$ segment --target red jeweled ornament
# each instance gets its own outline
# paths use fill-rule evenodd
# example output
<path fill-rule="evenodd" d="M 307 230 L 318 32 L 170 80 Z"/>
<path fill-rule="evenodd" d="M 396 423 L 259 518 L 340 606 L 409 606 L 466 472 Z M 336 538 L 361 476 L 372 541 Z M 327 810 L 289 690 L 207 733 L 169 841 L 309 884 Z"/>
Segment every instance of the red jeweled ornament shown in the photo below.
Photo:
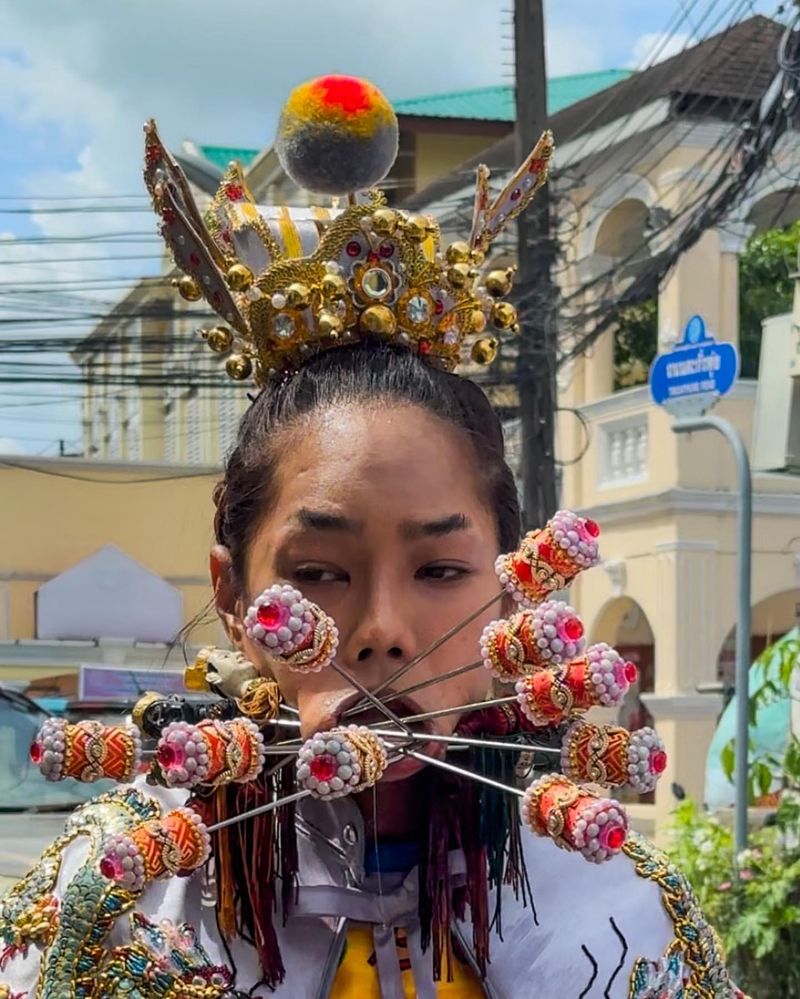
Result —
<path fill-rule="evenodd" d="M 630 685 L 633 685 L 638 680 L 638 668 L 632 661 L 626 661 L 624 665 L 624 674 L 625 678 Z"/>
<path fill-rule="evenodd" d="M 349 257 L 354 257 L 358 256 L 361 252 L 361 246 L 357 241 L 353 240 L 348 243 L 346 247 L 346 251 Z"/>
<path fill-rule="evenodd" d="M 541 558 L 549 562 L 553 559 L 553 550 L 550 544 L 543 542 L 537 545 L 537 550 Z"/>
<path fill-rule="evenodd" d="M 158 750 L 158 761 L 162 767 L 169 768 L 182 762 L 182 754 L 179 753 L 177 745 L 173 743 L 163 743 Z"/>
<path fill-rule="evenodd" d="M 259 607 L 257 611 L 257 620 L 266 630 L 273 630 L 282 624 L 284 616 L 280 607 L 275 604 L 264 604 Z"/>
<path fill-rule="evenodd" d="M 432 348 L 430 341 L 424 340 L 419 341 L 418 349 L 420 354 L 426 355 L 430 353 Z"/>
<path fill-rule="evenodd" d="M 106 856 L 101 859 L 99 866 L 100 871 L 103 876 L 110 880 L 115 879 L 118 871 L 115 859 L 109 856 Z"/>
<path fill-rule="evenodd" d="M 434 305 L 434 310 L 436 315 L 442 315 L 444 311 L 444 303 L 440 300 L 436 299 Z"/>
<path fill-rule="evenodd" d="M 331 754 L 323 754 L 315 757 L 309 764 L 309 768 L 313 777 L 319 781 L 330 781 L 336 774 L 338 770 L 338 765 L 336 760 Z"/>
<path fill-rule="evenodd" d="M 226 193 L 229 200 L 234 201 L 241 201 L 244 197 L 244 190 L 239 184 L 229 184 L 226 188 Z"/>
<path fill-rule="evenodd" d="M 599 537 L 600 533 L 600 528 L 598 524 L 593 520 L 587 519 L 584 526 L 587 533 L 593 538 Z"/>
<path fill-rule="evenodd" d="M 510 199 L 514 201 L 518 200 L 521 195 L 521 191 L 518 187 L 511 192 Z"/>
<path fill-rule="evenodd" d="M 605 839 L 606 847 L 612 851 L 616 851 L 620 849 L 625 841 L 626 837 L 626 831 L 620 826 L 613 826 L 609 829 Z"/>
<path fill-rule="evenodd" d="M 395 249 L 394 244 L 387 242 L 382 242 L 379 248 L 379 253 L 381 258 L 386 259 L 390 258 L 394 255 Z"/>
<path fill-rule="evenodd" d="M 650 767 L 652 772 L 656 774 L 660 774 L 664 772 L 667 766 L 668 761 L 666 752 L 662 750 L 657 750 L 650 755 Z"/>
<path fill-rule="evenodd" d="M 571 618 L 567 618 L 563 625 L 563 632 L 570 641 L 577 641 L 583 636 L 584 630 L 582 623 L 578 618 L 573 617 Z"/>
<path fill-rule="evenodd" d="M 30 761 L 37 765 L 42 761 L 43 753 L 43 748 L 40 742 L 33 742 L 29 750 Z"/>

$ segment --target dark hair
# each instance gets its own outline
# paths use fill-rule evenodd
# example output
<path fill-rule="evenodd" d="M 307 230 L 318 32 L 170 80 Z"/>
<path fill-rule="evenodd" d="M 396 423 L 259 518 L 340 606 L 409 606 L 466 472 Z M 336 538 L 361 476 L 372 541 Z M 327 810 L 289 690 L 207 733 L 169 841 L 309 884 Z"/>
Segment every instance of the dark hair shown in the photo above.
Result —
<path fill-rule="evenodd" d="M 516 485 L 505 459 L 502 427 L 485 394 L 475 383 L 431 366 L 406 349 L 379 343 L 361 343 L 320 353 L 290 377 L 265 386 L 240 422 L 237 444 L 227 460 L 224 478 L 214 490 L 216 540 L 229 549 L 235 580 L 243 584 L 247 553 L 257 522 L 274 499 L 280 455 L 280 435 L 305 416 L 319 409 L 354 402 L 393 401 L 419 407 L 466 433 L 474 449 L 477 469 L 486 490 L 486 501 L 495 514 L 500 551 L 515 549 L 520 536 L 520 514 Z"/>

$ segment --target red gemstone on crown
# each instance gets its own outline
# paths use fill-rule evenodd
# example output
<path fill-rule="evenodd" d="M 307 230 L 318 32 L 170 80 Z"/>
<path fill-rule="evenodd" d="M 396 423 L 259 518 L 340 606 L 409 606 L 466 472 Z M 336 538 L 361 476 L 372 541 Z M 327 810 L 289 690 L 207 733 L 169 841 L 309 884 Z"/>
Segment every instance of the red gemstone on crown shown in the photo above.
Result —
<path fill-rule="evenodd" d="M 521 191 L 518 187 L 511 192 L 510 199 L 514 201 L 518 200 L 521 195 Z"/>
<path fill-rule="evenodd" d="M 309 765 L 312 776 L 319 781 L 330 781 L 336 774 L 338 770 L 338 764 L 335 758 L 329 754 L 321 754 L 313 758 Z"/>
<path fill-rule="evenodd" d="M 115 879 L 117 875 L 117 865 L 115 859 L 110 856 L 106 856 L 101 859 L 99 866 L 101 874 L 105 877 L 111 880 Z"/>
<path fill-rule="evenodd" d="M 276 630 L 283 622 L 284 616 L 279 605 L 269 603 L 259 606 L 256 616 L 259 624 L 269 631 Z"/>
<path fill-rule="evenodd" d="M 434 305 L 434 310 L 436 315 L 442 315 L 444 311 L 444 303 L 440 300 L 436 299 Z"/>
<path fill-rule="evenodd" d="M 512 562 L 512 568 L 519 581 L 526 583 L 531 583 L 533 576 L 533 569 L 530 563 L 522 559 L 514 559 Z"/>
<path fill-rule="evenodd" d="M 655 750 L 650 757 L 650 765 L 651 771 L 655 774 L 662 774 L 666 769 L 668 760 L 666 752 L 662 750 Z"/>
<path fill-rule="evenodd" d="M 424 340 L 420 340 L 418 347 L 419 353 L 425 355 L 429 354 L 432 348 L 430 341 Z"/>
<path fill-rule="evenodd" d="M 381 258 L 387 259 L 393 256 L 395 249 L 393 244 L 389 242 L 382 242 L 379 248 L 379 253 Z"/>
<path fill-rule="evenodd" d="M 543 542 L 537 545 L 537 550 L 540 558 L 541 558 L 548 562 L 552 561 L 553 555 L 553 549 L 547 542 Z"/>
<path fill-rule="evenodd" d="M 189 257 L 189 261 L 191 265 L 195 268 L 199 267 L 200 263 L 201 263 L 200 258 L 196 253 L 192 252 Z"/>
<path fill-rule="evenodd" d="M 638 668 L 632 661 L 626 661 L 624 665 L 624 672 L 625 678 L 630 685 L 634 684 L 638 678 Z"/>
<path fill-rule="evenodd" d="M 613 851 L 619 850 L 625 841 L 626 837 L 626 830 L 621 826 L 612 826 L 608 831 L 606 838 L 606 847 Z"/>
<path fill-rule="evenodd" d="M 600 527 L 595 521 L 591 519 L 587 519 L 584 526 L 587 533 L 593 538 L 599 537 L 600 533 Z"/>
<path fill-rule="evenodd" d="M 582 622 L 577 617 L 571 617 L 566 619 L 563 625 L 563 631 L 568 640 L 573 641 L 577 641 L 583 636 L 584 630 Z"/>
<path fill-rule="evenodd" d="M 229 200 L 234 201 L 241 201 L 244 197 L 244 192 L 242 186 L 235 184 L 229 184 L 226 188 L 226 193 Z"/>
<path fill-rule="evenodd" d="M 352 257 L 356 257 L 360 255 L 361 251 L 361 246 L 359 242 L 352 240 L 347 244 L 346 249 L 348 256 Z"/>
<path fill-rule="evenodd" d="M 42 761 L 43 755 L 43 747 L 38 741 L 34 741 L 30 747 L 29 751 L 29 755 L 32 762 L 37 765 Z"/>

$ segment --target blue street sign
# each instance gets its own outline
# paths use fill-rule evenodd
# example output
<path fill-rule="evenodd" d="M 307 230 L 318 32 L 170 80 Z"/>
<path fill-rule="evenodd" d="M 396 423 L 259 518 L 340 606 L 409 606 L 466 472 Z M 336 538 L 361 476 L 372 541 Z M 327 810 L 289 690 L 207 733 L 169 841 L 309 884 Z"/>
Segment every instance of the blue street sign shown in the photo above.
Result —
<path fill-rule="evenodd" d="M 726 342 L 718 343 L 708 331 L 701 316 L 695 315 L 687 322 L 682 339 L 668 353 L 657 355 L 651 366 L 649 376 L 650 391 L 654 402 L 677 416 L 700 415 L 710 408 L 733 387 L 739 371 L 739 357 L 735 345 Z"/>

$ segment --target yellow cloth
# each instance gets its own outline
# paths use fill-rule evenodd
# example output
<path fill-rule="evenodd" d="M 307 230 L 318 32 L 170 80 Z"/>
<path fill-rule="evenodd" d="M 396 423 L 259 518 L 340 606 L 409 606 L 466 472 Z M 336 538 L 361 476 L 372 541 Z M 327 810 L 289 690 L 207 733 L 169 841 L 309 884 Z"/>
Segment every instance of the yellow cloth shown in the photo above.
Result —
<path fill-rule="evenodd" d="M 380 988 L 375 958 L 371 928 L 367 926 L 354 926 L 349 930 L 346 950 L 328 999 L 380 999 Z M 453 967 L 454 981 L 448 982 L 443 980 L 439 983 L 437 995 L 443 999 L 483 999 L 485 994 L 478 979 L 467 965 L 454 956 Z M 401 963 L 403 984 L 406 999 L 416 999 L 413 975 L 404 945 L 405 937 L 403 931 L 397 930 L 396 935 L 398 959 Z"/>

